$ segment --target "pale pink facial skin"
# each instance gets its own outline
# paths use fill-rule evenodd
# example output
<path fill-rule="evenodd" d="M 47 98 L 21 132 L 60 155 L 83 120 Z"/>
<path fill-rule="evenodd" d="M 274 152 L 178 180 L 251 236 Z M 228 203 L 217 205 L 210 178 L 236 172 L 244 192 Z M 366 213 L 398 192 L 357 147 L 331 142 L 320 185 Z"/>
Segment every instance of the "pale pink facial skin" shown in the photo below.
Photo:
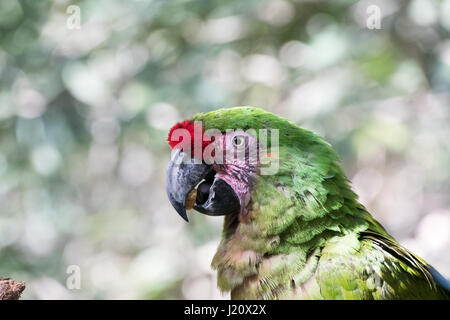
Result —
<path fill-rule="evenodd" d="M 213 168 L 216 172 L 216 177 L 221 179 L 231 186 L 238 197 L 239 197 L 241 206 L 241 213 L 246 207 L 250 200 L 250 193 L 252 178 L 255 175 L 258 164 L 258 143 L 255 137 L 243 131 L 235 131 L 224 135 L 223 134 L 221 144 L 222 142 L 225 158 L 224 164 L 213 163 Z M 241 142 L 244 143 L 236 147 L 236 142 Z M 241 141 L 243 137 L 244 142 Z"/>

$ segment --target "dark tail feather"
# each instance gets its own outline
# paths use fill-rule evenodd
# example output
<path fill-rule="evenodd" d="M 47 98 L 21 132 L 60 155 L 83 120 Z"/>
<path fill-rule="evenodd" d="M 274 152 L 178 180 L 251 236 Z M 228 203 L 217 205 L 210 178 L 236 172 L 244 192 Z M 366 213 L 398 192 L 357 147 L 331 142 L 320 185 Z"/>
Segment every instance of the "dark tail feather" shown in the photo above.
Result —
<path fill-rule="evenodd" d="M 450 298 L 450 281 L 448 280 L 443 276 L 435 269 L 433 267 L 429 266 L 429 270 L 433 278 L 439 287 L 441 287 L 446 293 Z"/>

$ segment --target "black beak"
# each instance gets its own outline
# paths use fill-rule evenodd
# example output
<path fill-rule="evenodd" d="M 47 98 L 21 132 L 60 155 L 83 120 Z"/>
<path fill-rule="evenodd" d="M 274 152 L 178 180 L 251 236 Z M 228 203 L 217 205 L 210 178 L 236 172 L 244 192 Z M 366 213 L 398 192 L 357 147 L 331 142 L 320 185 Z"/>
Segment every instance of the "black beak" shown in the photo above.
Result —
<path fill-rule="evenodd" d="M 186 213 L 186 207 L 188 200 L 188 195 L 196 188 L 195 204 L 189 205 L 199 212 L 208 215 L 226 215 L 240 212 L 240 202 L 238 197 L 230 186 L 222 180 L 216 177 L 212 165 L 200 164 L 194 164 L 193 160 L 189 158 L 187 162 L 185 154 L 179 150 L 173 151 L 172 157 L 167 167 L 166 176 L 166 189 L 168 197 L 172 205 L 178 213 L 184 220 L 188 221 Z"/>

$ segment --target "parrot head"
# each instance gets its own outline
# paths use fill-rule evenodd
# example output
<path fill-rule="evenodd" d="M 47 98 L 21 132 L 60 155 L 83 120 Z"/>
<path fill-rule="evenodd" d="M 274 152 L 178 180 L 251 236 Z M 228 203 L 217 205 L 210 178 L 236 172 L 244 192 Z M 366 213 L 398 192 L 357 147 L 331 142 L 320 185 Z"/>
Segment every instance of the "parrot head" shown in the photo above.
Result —
<path fill-rule="evenodd" d="M 402 270 L 400 275 L 405 279 L 414 275 L 414 282 L 421 280 L 428 291 L 430 282 L 437 281 L 447 287 L 446 281 L 424 262 L 399 245 L 359 202 L 340 166 L 337 154 L 323 138 L 277 115 L 252 107 L 238 107 L 197 114 L 192 119 L 178 123 L 170 130 L 168 141 L 173 151 L 167 170 L 167 194 L 176 211 L 187 221 L 186 210 L 192 209 L 207 215 L 225 215 L 221 242 L 210 266 L 217 271 L 219 289 L 230 292 L 233 299 L 259 299 L 313 297 L 325 298 L 329 292 L 331 297 L 354 297 L 353 292 L 363 292 L 368 270 L 387 268 L 381 276 L 388 275 L 390 280 L 396 271 Z M 360 262 L 364 267 L 363 288 L 346 280 L 349 275 L 352 282 L 359 273 L 351 273 Z M 369 290 L 361 298 L 376 292 L 377 299 L 381 291 L 397 294 L 395 290 Z M 331 270 L 337 285 L 327 280 L 330 272 L 322 270 Z M 406 283 L 400 282 L 402 288 L 407 288 Z M 430 294 L 436 294 L 434 286 Z M 336 289 L 342 286 L 343 293 Z"/>
<path fill-rule="evenodd" d="M 252 192 L 258 181 L 263 181 L 277 187 L 277 192 L 284 192 L 283 179 L 292 179 L 292 154 L 296 154 L 304 165 L 296 170 L 300 176 L 303 172 L 305 180 L 312 180 L 307 184 L 312 188 L 311 181 L 320 181 L 320 177 L 313 180 L 317 175 L 327 175 L 329 164 L 337 158 L 330 146 L 314 133 L 298 127 L 293 123 L 276 115 L 255 107 L 236 107 L 197 114 L 192 119 L 181 122 L 173 126 L 169 133 L 168 142 L 173 151 L 166 172 L 166 189 L 170 202 L 181 217 L 188 221 L 186 210 L 193 209 L 203 214 L 216 216 L 221 215 L 246 215 L 252 208 Z M 320 161 L 314 158 L 320 157 Z"/>

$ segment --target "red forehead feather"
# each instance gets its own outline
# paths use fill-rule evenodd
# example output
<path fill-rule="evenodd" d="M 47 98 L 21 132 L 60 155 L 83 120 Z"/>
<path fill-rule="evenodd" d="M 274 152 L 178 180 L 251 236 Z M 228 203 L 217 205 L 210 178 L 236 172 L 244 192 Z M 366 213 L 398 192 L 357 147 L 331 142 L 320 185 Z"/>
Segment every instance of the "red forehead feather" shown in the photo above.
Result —
<path fill-rule="evenodd" d="M 191 141 L 191 152 L 193 155 L 194 151 L 194 140 L 197 139 L 201 139 L 202 143 L 202 150 L 213 141 L 205 141 L 203 135 L 203 129 L 200 137 L 196 137 L 194 134 L 194 122 L 187 120 L 185 120 L 174 125 L 170 130 L 167 141 L 172 149 L 173 149 L 181 142 L 183 138 L 182 137 L 178 137 L 174 138 L 173 136 L 173 132 L 178 129 L 184 129 L 188 131 L 190 135 Z M 177 146 L 182 150 L 183 149 L 181 146 Z"/>
<path fill-rule="evenodd" d="M 184 129 L 188 130 L 192 138 L 194 134 L 194 123 L 188 120 L 185 120 L 185 121 L 177 123 L 171 128 L 167 140 L 169 144 L 172 149 L 180 142 L 179 140 L 175 140 L 172 136 L 174 131 L 178 129 Z"/>

